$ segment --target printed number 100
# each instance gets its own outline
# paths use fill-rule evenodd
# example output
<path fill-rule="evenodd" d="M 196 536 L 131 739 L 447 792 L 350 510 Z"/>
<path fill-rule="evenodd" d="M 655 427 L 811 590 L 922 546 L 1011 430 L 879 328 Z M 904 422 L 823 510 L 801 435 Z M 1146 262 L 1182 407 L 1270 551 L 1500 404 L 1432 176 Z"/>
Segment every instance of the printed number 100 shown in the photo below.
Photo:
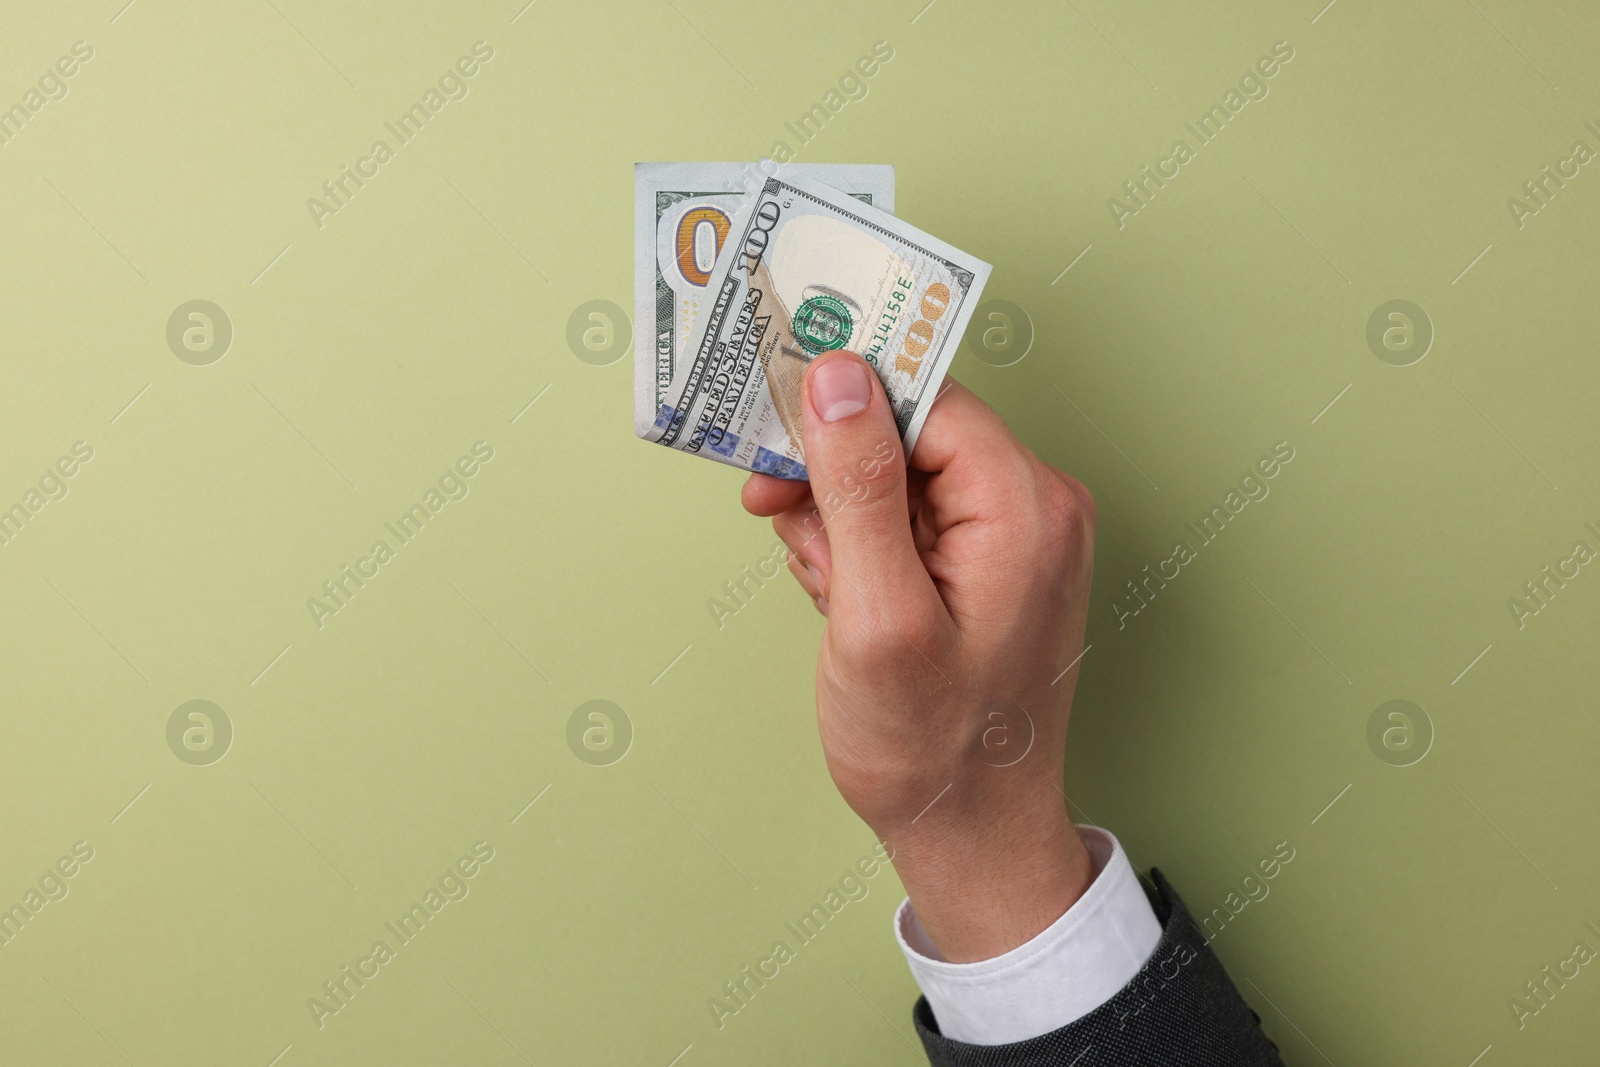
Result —
<path fill-rule="evenodd" d="M 923 359 L 932 344 L 935 335 L 934 324 L 947 312 L 951 295 L 947 285 L 936 281 L 925 291 L 919 306 L 920 318 L 911 325 L 903 342 L 903 351 L 896 356 L 895 369 L 914 378 L 918 374 Z"/>

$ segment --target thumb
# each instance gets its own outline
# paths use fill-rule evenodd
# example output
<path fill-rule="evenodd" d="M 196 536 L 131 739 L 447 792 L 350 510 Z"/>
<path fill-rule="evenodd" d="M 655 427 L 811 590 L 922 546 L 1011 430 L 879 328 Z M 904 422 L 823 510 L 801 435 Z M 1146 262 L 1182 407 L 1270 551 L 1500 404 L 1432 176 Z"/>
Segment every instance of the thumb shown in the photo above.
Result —
<path fill-rule="evenodd" d="M 916 550 L 908 515 L 905 466 L 901 440 L 885 390 L 872 368 L 856 354 L 837 350 L 817 356 L 804 376 L 803 449 L 812 492 L 828 535 L 831 563 L 826 592 L 832 619 L 846 623 L 889 615 L 890 607 L 917 613 L 942 604 Z"/>

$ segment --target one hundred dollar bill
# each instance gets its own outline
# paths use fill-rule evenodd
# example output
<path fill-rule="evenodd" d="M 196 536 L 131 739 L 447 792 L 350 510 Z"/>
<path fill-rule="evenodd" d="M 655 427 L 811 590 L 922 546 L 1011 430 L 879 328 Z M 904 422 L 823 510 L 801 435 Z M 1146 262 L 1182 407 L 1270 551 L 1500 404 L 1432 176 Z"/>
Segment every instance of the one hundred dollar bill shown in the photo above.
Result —
<path fill-rule="evenodd" d="M 708 281 L 698 318 L 644 438 L 746 469 L 798 480 L 805 479 L 801 417 L 801 379 L 808 362 L 823 352 L 849 348 L 872 365 L 883 382 L 908 453 L 913 446 L 990 273 L 991 266 L 888 214 L 787 168 L 761 182 L 743 202 Z"/>
<path fill-rule="evenodd" d="M 710 275 L 758 166 L 748 163 L 638 163 L 635 167 L 635 430 L 643 437 L 655 421 L 663 397 L 699 317 Z M 894 166 L 863 164 L 789 164 L 787 170 L 822 182 L 888 213 L 894 209 Z"/>

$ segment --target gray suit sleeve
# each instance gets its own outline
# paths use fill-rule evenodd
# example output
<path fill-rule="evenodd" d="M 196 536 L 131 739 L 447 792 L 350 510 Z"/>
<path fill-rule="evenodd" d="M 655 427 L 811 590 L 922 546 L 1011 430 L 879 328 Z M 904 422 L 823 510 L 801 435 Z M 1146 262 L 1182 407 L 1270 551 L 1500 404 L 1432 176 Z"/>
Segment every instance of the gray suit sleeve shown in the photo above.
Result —
<path fill-rule="evenodd" d="M 1160 898 L 1153 902 L 1164 933 L 1152 956 L 1140 973 L 1110 1000 L 1085 1017 L 1055 1031 L 1026 1041 L 996 1046 L 977 1046 L 944 1038 L 925 998 L 919 998 L 912 1017 L 933 1067 L 1129 1067 L 1160 1064 L 1164 1067 L 1283 1067 L 1275 1045 L 1262 1032 L 1258 1016 L 1247 1006 L 1176 894 L 1159 871 L 1151 871 Z"/>

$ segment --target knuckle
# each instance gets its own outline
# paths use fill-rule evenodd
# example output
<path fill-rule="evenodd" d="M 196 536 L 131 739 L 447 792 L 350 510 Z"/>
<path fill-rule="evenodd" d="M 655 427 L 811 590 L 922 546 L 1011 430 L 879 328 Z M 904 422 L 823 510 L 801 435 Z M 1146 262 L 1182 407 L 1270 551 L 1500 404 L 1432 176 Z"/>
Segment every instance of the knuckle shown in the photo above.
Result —
<path fill-rule="evenodd" d="M 1084 542 L 1093 529 L 1094 519 L 1093 502 L 1085 490 L 1081 493 L 1055 475 L 1053 471 L 1045 470 L 1043 475 L 1038 496 L 1038 533 L 1042 542 L 1040 547 L 1056 560 L 1065 560 Z"/>
<path fill-rule="evenodd" d="M 1086 516 L 1089 528 L 1092 532 L 1097 526 L 1097 505 L 1089 489 L 1081 483 L 1076 483 L 1075 493 Z"/>
<path fill-rule="evenodd" d="M 814 508 L 807 511 L 796 510 L 782 513 L 773 518 L 773 530 L 793 551 L 798 552 L 824 536 L 824 529 L 820 515 Z"/>
<path fill-rule="evenodd" d="M 1093 501 L 1085 489 L 1081 492 L 1072 488 L 1064 488 L 1055 502 L 1056 513 L 1063 526 L 1070 529 L 1075 539 L 1081 539 L 1094 530 L 1095 518 Z"/>
<path fill-rule="evenodd" d="M 925 655 L 931 654 L 942 633 L 936 614 L 917 605 L 890 603 L 882 608 L 884 628 L 890 641 L 896 643 L 904 654 L 914 656 L 919 652 Z"/>
<path fill-rule="evenodd" d="M 942 635 L 934 613 L 904 606 L 881 605 L 853 629 L 845 656 L 854 667 L 864 670 L 883 682 L 907 673 L 918 676 L 927 670 L 924 656 L 934 657 L 938 651 Z"/>
<path fill-rule="evenodd" d="M 899 506 L 904 498 L 905 475 L 892 443 L 887 442 L 860 458 L 838 467 L 823 494 L 823 502 L 830 512 L 858 507 L 868 510 L 877 510 L 889 503 Z"/>
<path fill-rule="evenodd" d="M 890 629 L 883 626 L 869 625 L 858 629 L 851 637 L 848 648 L 842 651 L 841 660 L 857 670 L 864 670 L 875 676 L 880 675 L 887 664 L 891 664 L 900 653 L 899 640 Z"/>
<path fill-rule="evenodd" d="M 1089 530 L 1093 530 L 1096 522 L 1097 512 L 1095 501 L 1090 491 L 1082 482 L 1070 475 L 1054 467 L 1048 469 L 1058 482 L 1064 486 L 1073 498 L 1081 520 L 1086 522 Z"/>

